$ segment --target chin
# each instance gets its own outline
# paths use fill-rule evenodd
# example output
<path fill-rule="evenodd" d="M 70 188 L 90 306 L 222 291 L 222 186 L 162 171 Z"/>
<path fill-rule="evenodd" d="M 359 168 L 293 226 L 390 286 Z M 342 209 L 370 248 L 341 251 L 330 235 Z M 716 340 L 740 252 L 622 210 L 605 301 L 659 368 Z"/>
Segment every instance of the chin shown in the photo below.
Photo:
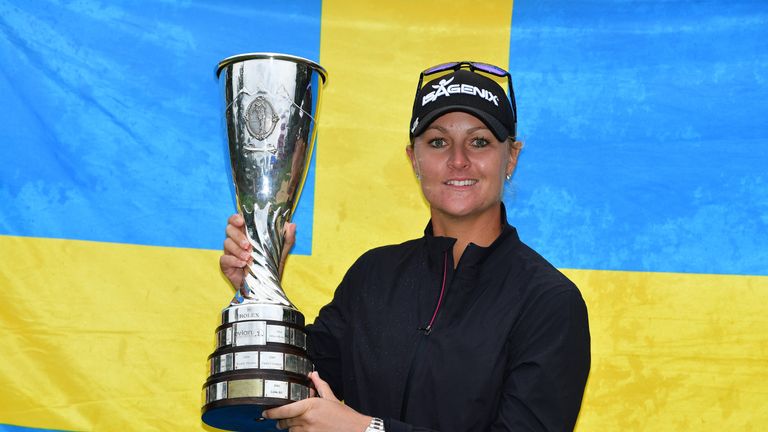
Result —
<path fill-rule="evenodd" d="M 446 217 L 455 218 L 466 218 L 476 216 L 482 214 L 488 210 L 488 208 L 484 206 L 445 206 L 435 208 Z"/>

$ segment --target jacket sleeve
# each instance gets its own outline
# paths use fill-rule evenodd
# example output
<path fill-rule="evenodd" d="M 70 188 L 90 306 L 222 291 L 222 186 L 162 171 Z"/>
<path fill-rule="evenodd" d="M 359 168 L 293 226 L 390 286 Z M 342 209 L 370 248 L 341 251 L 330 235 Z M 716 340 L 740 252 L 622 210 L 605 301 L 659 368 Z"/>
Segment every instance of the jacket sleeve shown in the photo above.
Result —
<path fill-rule="evenodd" d="M 321 378 L 327 382 L 338 399 L 343 400 L 344 396 L 343 381 L 343 362 L 340 348 L 346 333 L 348 294 L 352 269 L 350 269 L 336 290 L 332 301 L 321 308 L 317 317 L 314 322 L 306 327 L 307 337 L 307 352 Z"/>
<path fill-rule="evenodd" d="M 498 415 L 492 431 L 572 431 L 578 416 L 590 365 L 590 339 L 586 306 L 578 289 L 572 286 L 562 290 L 551 290 L 540 295 L 533 300 L 512 331 L 509 342 L 512 354 L 506 372 Z"/>
<path fill-rule="evenodd" d="M 388 418 L 384 420 L 385 432 L 440 432 L 435 430 L 421 427 L 415 427 L 409 424 L 402 422 L 398 420 Z"/>

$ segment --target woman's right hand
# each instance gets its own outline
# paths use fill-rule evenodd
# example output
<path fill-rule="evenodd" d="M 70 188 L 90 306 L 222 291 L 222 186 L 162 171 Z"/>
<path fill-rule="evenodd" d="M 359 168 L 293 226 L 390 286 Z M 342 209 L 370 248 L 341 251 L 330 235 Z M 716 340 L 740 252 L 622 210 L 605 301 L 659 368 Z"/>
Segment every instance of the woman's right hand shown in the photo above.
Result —
<path fill-rule="evenodd" d="M 241 287 L 245 276 L 245 267 L 252 261 L 251 252 L 251 247 L 245 233 L 245 225 L 244 218 L 239 214 L 234 214 L 228 219 L 228 223 L 226 227 L 226 238 L 224 242 L 224 252 L 220 259 L 220 267 L 222 272 L 236 290 Z"/>

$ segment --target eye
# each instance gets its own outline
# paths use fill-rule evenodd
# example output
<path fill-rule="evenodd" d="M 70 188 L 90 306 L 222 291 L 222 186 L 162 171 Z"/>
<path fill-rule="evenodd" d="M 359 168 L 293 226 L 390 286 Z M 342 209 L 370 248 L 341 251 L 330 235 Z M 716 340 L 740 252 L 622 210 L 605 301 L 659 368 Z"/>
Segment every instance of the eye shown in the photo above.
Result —
<path fill-rule="evenodd" d="M 478 148 L 482 148 L 488 146 L 490 143 L 490 141 L 484 138 L 480 137 L 476 137 L 472 139 L 471 144 L 474 147 Z"/>
<path fill-rule="evenodd" d="M 428 141 L 429 146 L 433 148 L 442 148 L 446 146 L 446 141 L 442 138 L 435 138 L 433 139 Z"/>

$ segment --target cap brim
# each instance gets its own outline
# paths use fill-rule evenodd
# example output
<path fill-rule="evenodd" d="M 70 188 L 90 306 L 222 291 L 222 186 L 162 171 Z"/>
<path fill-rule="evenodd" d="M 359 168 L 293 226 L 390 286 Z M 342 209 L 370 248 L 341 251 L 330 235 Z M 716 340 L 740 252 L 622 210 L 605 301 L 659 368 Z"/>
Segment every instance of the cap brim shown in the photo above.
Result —
<path fill-rule="evenodd" d="M 473 115 L 482 121 L 500 142 L 508 139 L 510 135 L 508 129 L 502 125 L 502 123 L 493 116 L 486 112 L 464 105 L 451 105 L 442 107 L 428 113 L 424 118 L 420 119 L 418 125 L 411 133 L 411 137 L 416 137 L 422 134 L 431 124 L 435 120 L 444 114 L 451 112 L 464 112 Z"/>

